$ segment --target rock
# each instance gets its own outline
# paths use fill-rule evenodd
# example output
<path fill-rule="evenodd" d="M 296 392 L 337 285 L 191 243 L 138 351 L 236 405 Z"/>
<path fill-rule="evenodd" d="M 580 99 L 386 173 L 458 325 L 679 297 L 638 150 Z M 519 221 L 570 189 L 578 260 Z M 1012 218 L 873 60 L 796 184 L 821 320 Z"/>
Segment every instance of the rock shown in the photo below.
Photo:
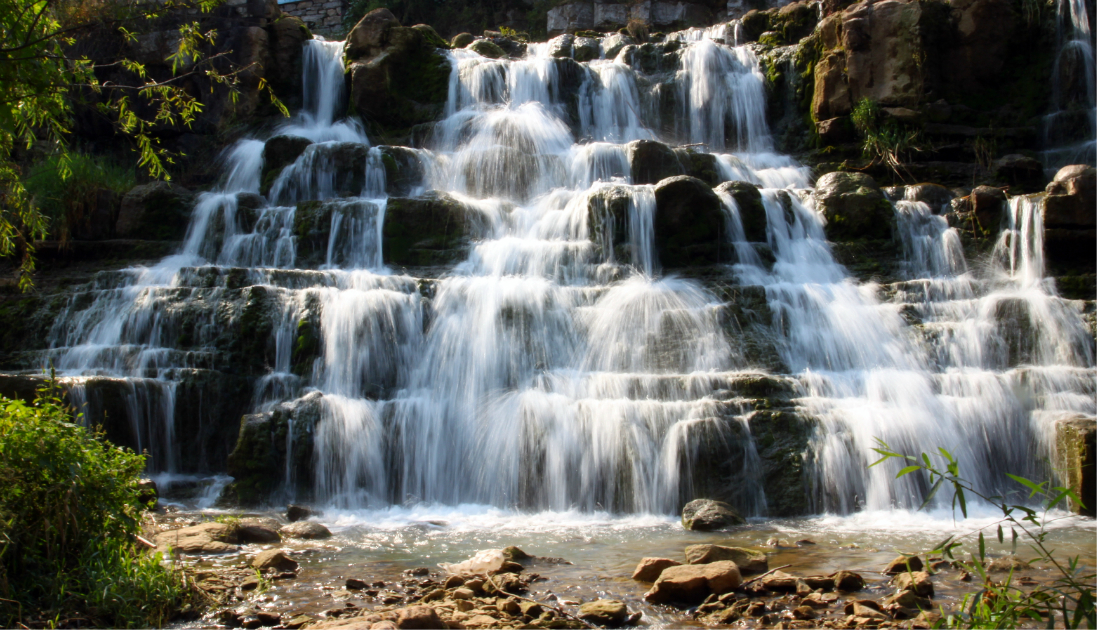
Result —
<path fill-rule="evenodd" d="M 702 600 L 710 594 L 718 595 L 732 591 L 743 582 L 738 567 L 732 562 L 724 561 L 700 565 L 679 565 L 664 569 L 652 587 L 644 596 L 646 600 L 653 603 L 680 602 L 693 602 Z"/>
<path fill-rule="evenodd" d="M 274 180 L 282 171 L 287 166 L 294 163 L 298 158 L 312 142 L 307 138 L 289 135 L 277 135 L 268 140 L 264 145 L 263 154 L 263 164 L 260 191 L 265 195 Z"/>
<path fill-rule="evenodd" d="M 1043 189 L 1047 181 L 1044 173 L 1043 164 L 1038 160 L 1021 154 L 1009 154 L 995 161 L 993 167 L 996 178 L 1008 184 L 1011 194 L 1038 192 Z"/>
<path fill-rule="evenodd" d="M 253 519 L 247 519 L 241 521 L 237 526 L 237 537 L 241 543 L 276 543 L 281 542 L 281 538 L 277 531 L 269 524 Z"/>
<path fill-rule="evenodd" d="M 428 606 L 411 606 L 396 611 L 396 617 L 395 622 L 397 628 L 409 630 L 416 629 L 431 629 L 446 628 L 445 624 L 437 614 L 434 609 Z"/>
<path fill-rule="evenodd" d="M 728 195 L 735 201 L 747 242 L 767 242 L 767 228 L 766 213 L 761 194 L 757 187 L 749 182 L 737 181 L 720 183 L 714 190 L 720 196 Z"/>
<path fill-rule="evenodd" d="M 1007 199 L 1005 194 L 1001 189 L 988 186 L 979 186 L 974 189 L 969 197 L 972 210 L 982 230 L 990 234 L 997 234 L 1003 222 L 1003 217 L 1007 210 Z"/>
<path fill-rule="evenodd" d="M 1028 569 L 1029 565 L 1014 556 L 1003 556 L 1005 557 L 995 558 L 986 564 L 986 570 L 990 573 L 1002 573 L 1023 571 Z"/>
<path fill-rule="evenodd" d="M 803 620 L 809 620 L 814 619 L 818 616 L 814 609 L 805 605 L 792 609 L 792 615 L 794 619 Z"/>
<path fill-rule="evenodd" d="M 952 191 L 940 185 L 928 183 L 924 183 L 908 186 L 899 186 L 885 189 L 889 198 L 894 201 L 903 200 L 924 202 L 932 209 L 935 214 L 945 214 L 950 207 L 950 203 L 956 196 Z"/>
<path fill-rule="evenodd" d="M 816 125 L 816 132 L 825 143 L 832 146 L 852 141 L 855 137 L 855 132 L 852 124 L 848 116 L 841 116 L 819 121 Z"/>
<path fill-rule="evenodd" d="M 615 33 L 602 40 L 602 48 L 605 55 L 606 59 L 615 59 L 621 51 L 627 46 L 636 44 L 635 40 L 630 36 L 618 33 Z"/>
<path fill-rule="evenodd" d="M 508 546 L 503 549 L 503 554 L 506 559 L 513 562 L 518 562 L 524 560 L 528 560 L 534 558 L 517 546 Z"/>
<path fill-rule="evenodd" d="M 261 552 L 254 557 L 249 564 L 253 567 L 261 571 L 270 569 L 282 572 L 295 572 L 299 568 L 299 564 L 288 556 L 283 550 L 277 549 L 269 549 Z"/>
<path fill-rule="evenodd" d="M 919 596 L 932 598 L 934 594 L 934 589 L 933 584 L 928 573 L 923 571 L 916 571 L 908 573 L 898 573 L 892 581 L 899 591 L 910 590 Z"/>
<path fill-rule="evenodd" d="M 681 563 L 670 559 L 662 558 L 643 558 L 638 564 L 632 575 L 632 579 L 643 582 L 655 582 L 663 571 L 669 567 L 680 566 Z"/>
<path fill-rule="evenodd" d="M 890 562 L 882 572 L 887 575 L 896 575 L 900 573 L 922 571 L 924 567 L 923 562 L 917 555 L 912 556 L 900 556 Z"/>
<path fill-rule="evenodd" d="M 559 5 L 549 10 L 547 14 L 547 31 L 550 36 L 560 33 L 572 32 L 594 28 L 594 3 L 578 2 Z"/>
<path fill-rule="evenodd" d="M 742 575 L 748 575 L 768 572 L 768 562 L 764 553 L 750 549 L 734 547 L 729 547 L 707 544 L 686 546 L 685 555 L 688 564 L 705 564 L 720 561 L 732 561 L 738 566 Z"/>
<path fill-rule="evenodd" d="M 684 506 L 682 512 L 682 522 L 685 529 L 697 531 L 711 531 L 745 523 L 745 519 L 738 515 L 731 506 L 724 502 L 707 499 L 695 499 Z"/>
<path fill-rule="evenodd" d="M 656 210 L 654 220 L 655 248 L 662 266 L 670 268 L 721 263 L 730 260 L 730 248 L 725 235 L 725 219 L 721 200 L 703 181 L 687 176 L 678 176 L 662 180 L 655 186 Z"/>
<path fill-rule="evenodd" d="M 595 601 L 582 604 L 579 609 L 578 617 L 586 622 L 606 627 L 618 627 L 624 623 L 629 615 L 625 604 L 618 600 L 600 599 Z"/>
<path fill-rule="evenodd" d="M 843 570 L 832 574 L 835 590 L 846 592 L 853 592 L 861 590 L 865 587 L 865 581 L 859 574 L 852 572 Z"/>
<path fill-rule="evenodd" d="M 1090 165 L 1084 164 L 1075 164 L 1061 167 L 1056 173 L 1053 178 L 1053 182 L 1062 182 L 1071 180 L 1080 177 L 1093 177 L 1097 169 Z"/>
<path fill-rule="evenodd" d="M 192 554 L 214 554 L 234 552 L 238 550 L 235 528 L 225 523 L 210 522 L 183 528 L 162 532 L 156 535 L 155 540 L 158 551 L 165 552 L 170 548 L 173 553 Z"/>
<path fill-rule="evenodd" d="M 1097 186 L 1097 170 L 1093 166 L 1073 165 L 1062 168 L 1056 175 L 1054 181 L 1047 185 L 1046 190 L 1048 194 L 1045 203 L 1044 223 L 1047 228 L 1092 228 L 1097 226 Z"/>
<path fill-rule="evenodd" d="M 152 479 L 140 479 L 136 485 L 138 492 L 138 500 L 143 506 L 147 506 L 152 510 L 158 501 L 158 491 L 157 484 Z"/>
<path fill-rule="evenodd" d="M 601 52 L 598 40 L 588 37 L 576 37 L 573 42 L 572 49 L 572 58 L 581 63 L 586 62 L 599 57 Z"/>
<path fill-rule="evenodd" d="M 475 36 L 469 33 L 461 33 L 455 36 L 454 36 L 450 43 L 452 48 L 465 48 L 476 40 Z"/>
<path fill-rule="evenodd" d="M 455 600 L 469 600 L 474 598 L 476 594 L 472 589 L 464 587 L 458 587 L 452 592 L 451 597 Z"/>
<path fill-rule="evenodd" d="M 356 578 L 348 578 L 345 583 L 345 588 L 349 590 L 362 590 L 367 588 L 370 586 L 369 583 L 364 580 Z"/>
<path fill-rule="evenodd" d="M 632 180 L 634 184 L 654 184 L 666 178 L 685 174 L 685 170 L 673 149 L 663 143 L 646 140 L 640 140 L 629 143 L 626 147 L 628 153 Z"/>
<path fill-rule="evenodd" d="M 194 198 L 187 189 L 162 181 L 158 181 L 134 187 L 122 199 L 115 228 L 116 237 L 123 238 L 153 240 L 181 240 L 185 237 Z"/>
<path fill-rule="evenodd" d="M 1054 456 L 1055 467 L 1061 477 L 1061 485 L 1073 490 L 1084 503 L 1085 507 L 1072 500 L 1067 504 L 1070 510 L 1084 515 L 1093 516 L 1097 507 L 1097 465 L 1097 421 L 1084 415 L 1056 422 Z"/>
<path fill-rule="evenodd" d="M 318 515 L 318 512 L 310 508 L 299 505 L 292 504 L 287 507 L 285 517 L 291 524 L 299 521 L 306 520 L 313 516 Z"/>
<path fill-rule="evenodd" d="M 827 238 L 832 241 L 843 241 L 865 239 L 882 240 L 891 238 L 894 215 L 892 207 L 871 177 L 863 173 L 833 172 L 819 177 L 813 194 L 817 208 L 827 220 L 826 230 Z"/>
<path fill-rule="evenodd" d="M 405 197 L 420 192 L 425 182 L 425 170 L 417 152 L 409 148 L 397 146 L 380 146 L 379 149 L 386 176 L 386 193 L 392 197 Z"/>
<path fill-rule="evenodd" d="M 933 609 L 932 602 L 928 599 L 919 595 L 912 590 L 903 590 L 898 593 L 884 600 L 885 607 L 896 606 L 909 609 Z"/>
<path fill-rule="evenodd" d="M 443 193 L 433 192 L 423 196 L 412 198 L 393 198 L 388 200 L 385 212 L 385 219 L 382 231 L 384 260 L 386 264 L 417 266 L 437 265 L 451 263 L 465 258 L 473 237 L 479 235 L 484 227 L 481 221 L 481 216 L 452 197 Z"/>
<path fill-rule="evenodd" d="M 564 34 L 550 40 L 548 43 L 549 56 L 556 58 L 572 58 L 572 49 L 575 37 L 569 34 Z"/>
<path fill-rule="evenodd" d="M 300 106 L 302 71 L 301 66 L 304 42 L 312 37 L 304 21 L 295 16 L 283 14 L 268 27 L 271 56 L 270 63 L 265 69 L 265 77 L 275 92 L 291 110 Z"/>
<path fill-rule="evenodd" d="M 313 540 L 330 538 L 333 534 L 325 526 L 319 523 L 307 521 L 299 521 L 281 527 L 281 535 L 291 538 Z"/>
<path fill-rule="evenodd" d="M 904 107 L 884 107 L 880 109 L 885 115 L 898 121 L 904 123 L 915 125 L 922 122 L 922 114 L 915 110 Z"/>
<path fill-rule="evenodd" d="M 435 121 L 443 110 L 448 94 L 451 67 L 447 56 L 440 51 L 439 40 L 423 29 L 402 27 L 387 9 L 377 9 L 366 15 L 352 30 L 347 39 L 346 58 L 350 61 L 348 69 L 350 76 L 350 99 L 357 112 L 376 124 L 401 130 L 405 133 L 411 126 Z"/>
<path fill-rule="evenodd" d="M 846 604 L 844 610 L 845 614 L 868 619 L 879 620 L 888 619 L 884 613 L 881 606 L 872 600 L 856 600 Z"/>
<path fill-rule="evenodd" d="M 284 627 L 293 630 L 297 630 L 314 621 L 314 619 L 308 615 L 301 614 L 303 615 L 296 615 L 284 623 Z"/>
<path fill-rule="evenodd" d="M 466 47 L 484 57 L 491 59 L 499 59 L 505 57 L 506 53 L 497 44 L 485 39 L 478 39 Z"/>

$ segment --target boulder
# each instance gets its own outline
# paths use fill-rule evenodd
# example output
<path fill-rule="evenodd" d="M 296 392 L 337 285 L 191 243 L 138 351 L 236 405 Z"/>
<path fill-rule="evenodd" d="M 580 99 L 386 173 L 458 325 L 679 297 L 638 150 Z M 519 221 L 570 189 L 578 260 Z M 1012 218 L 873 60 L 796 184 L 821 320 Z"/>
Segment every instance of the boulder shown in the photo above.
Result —
<path fill-rule="evenodd" d="M 499 59 L 505 57 L 506 54 L 501 47 L 490 41 L 485 39 L 477 39 L 466 47 L 484 57 L 491 59 Z"/>
<path fill-rule="evenodd" d="M 606 627 L 619 627 L 627 620 L 629 615 L 626 605 L 618 600 L 600 599 L 595 601 L 582 604 L 579 609 L 578 617 L 584 621 L 593 624 Z"/>
<path fill-rule="evenodd" d="M 448 95 L 451 66 L 447 56 L 439 50 L 444 44 L 436 35 L 419 28 L 401 26 L 387 9 L 378 9 L 366 15 L 352 30 L 347 39 L 346 52 L 350 77 L 350 100 L 357 112 L 375 124 L 405 133 L 414 125 L 432 122 L 441 114 Z"/>
<path fill-rule="evenodd" d="M 996 179 L 1009 185 L 1010 193 L 1014 195 L 1022 193 L 1029 193 L 1038 192 L 1043 189 L 1047 181 L 1042 163 L 1034 158 L 1018 154 L 1009 154 L 995 161 L 993 165 L 993 169 Z"/>
<path fill-rule="evenodd" d="M 431 606 L 411 606 L 396 611 L 396 616 L 395 623 L 397 628 L 409 630 L 428 630 L 432 629 L 445 628 L 446 625 Z"/>
<path fill-rule="evenodd" d="M 732 591 L 743 582 L 738 568 L 733 562 L 724 561 L 699 565 L 683 565 L 665 568 L 652 587 L 644 596 L 646 600 L 652 603 L 683 602 L 688 603 L 700 601 L 713 594 L 718 595 Z"/>
<path fill-rule="evenodd" d="M 281 528 L 280 532 L 284 537 L 310 540 L 314 540 L 330 538 L 332 534 L 328 528 L 319 523 L 308 521 L 298 521 L 298 522 L 287 524 Z"/>
<path fill-rule="evenodd" d="M 271 54 L 270 65 L 265 70 L 265 78 L 270 84 L 275 93 L 291 110 L 300 106 L 301 92 L 303 43 L 312 37 L 307 26 L 300 18 L 283 13 L 267 27 L 269 37 Z"/>
<path fill-rule="evenodd" d="M 686 504 L 682 511 L 682 522 L 685 529 L 697 531 L 711 531 L 745 523 L 744 519 L 734 511 L 732 507 L 724 502 L 707 499 L 696 499 Z"/>
<path fill-rule="evenodd" d="M 572 58 L 579 62 L 586 62 L 598 58 L 601 52 L 598 40 L 590 37 L 576 37 L 573 42 L 572 49 Z"/>
<path fill-rule="evenodd" d="M 667 558 L 643 558 L 638 564 L 632 575 L 632 579 L 643 582 L 652 582 L 656 581 L 662 572 L 669 567 L 680 566 L 681 563 Z"/>
<path fill-rule="evenodd" d="M 768 562 L 764 553 L 756 550 L 736 547 L 730 547 L 708 544 L 686 546 L 685 555 L 688 564 L 705 564 L 720 561 L 732 561 L 739 567 L 741 574 L 748 575 L 768 572 Z"/>
<path fill-rule="evenodd" d="M 899 591 L 909 590 L 923 597 L 933 597 L 934 593 L 934 589 L 932 581 L 929 574 L 923 571 L 913 571 L 913 572 L 897 574 L 893 579 L 893 583 Z"/>
<path fill-rule="evenodd" d="M 433 192 L 420 197 L 388 199 L 383 230 L 383 250 L 385 263 L 409 266 L 425 266 L 451 263 L 465 258 L 472 238 L 481 232 L 480 215 L 447 194 Z"/>
<path fill-rule="evenodd" d="M 865 582 L 861 575 L 853 572 L 842 570 L 831 575 L 834 583 L 834 589 L 843 592 L 853 592 L 861 590 L 865 587 Z"/>
<path fill-rule="evenodd" d="M 989 234 L 996 234 L 1001 228 L 1005 214 L 1008 210 L 1007 197 L 1002 189 L 989 186 L 977 186 L 969 196 L 971 209 L 981 228 Z"/>
<path fill-rule="evenodd" d="M 293 572 L 297 571 L 299 564 L 288 556 L 283 550 L 277 549 L 269 549 L 261 552 L 254 557 L 250 562 L 250 566 L 261 571 L 270 570 L 281 572 Z"/>
<path fill-rule="evenodd" d="M 166 552 L 170 549 L 172 553 L 181 554 L 215 554 L 235 552 L 238 548 L 235 528 L 227 523 L 210 522 L 163 532 L 156 535 L 155 540 L 158 551 Z"/>
<path fill-rule="evenodd" d="M 240 543 L 276 543 L 281 542 L 281 538 L 276 530 L 277 524 L 260 521 L 256 519 L 246 519 L 240 521 L 237 525 L 236 535 Z"/>
<path fill-rule="evenodd" d="M 697 151 L 692 148 L 674 150 L 686 174 L 701 180 L 710 186 L 716 186 L 722 179 L 720 166 L 714 154 Z"/>
<path fill-rule="evenodd" d="M 548 45 L 549 56 L 556 58 L 571 58 L 573 45 L 575 39 L 573 35 L 568 34 L 564 34 L 549 40 Z"/>
<path fill-rule="evenodd" d="M 923 562 L 920 557 L 916 556 L 900 556 L 888 563 L 883 572 L 885 575 L 897 575 L 901 573 L 922 571 L 924 567 Z"/>
<path fill-rule="evenodd" d="M 187 189 L 162 181 L 137 186 L 126 193 L 122 199 L 115 228 L 116 237 L 122 238 L 152 240 L 181 240 L 185 237 L 193 205 L 194 197 Z"/>
<path fill-rule="evenodd" d="M 933 610 L 932 602 L 928 598 L 918 595 L 914 590 L 903 590 L 884 600 L 885 607 L 898 607 L 916 610 L 920 609 L 927 610 Z"/>
<path fill-rule="evenodd" d="M 729 196 L 735 201 L 747 241 L 754 242 L 767 242 L 767 229 L 766 212 L 760 191 L 755 185 L 748 182 L 738 181 L 720 183 L 715 189 L 716 194 Z"/>
<path fill-rule="evenodd" d="M 1046 186 L 1047 197 L 1045 203 L 1044 222 L 1046 228 L 1097 228 L 1097 173 L 1097 169 L 1091 166 L 1081 165 L 1072 165 L 1061 168 L 1051 183 Z"/>
<path fill-rule="evenodd" d="M 1084 503 L 1084 507 L 1073 500 L 1068 501 L 1069 510 L 1085 515 L 1093 516 L 1097 507 L 1097 451 L 1097 420 L 1081 416 L 1056 422 L 1054 457 L 1055 461 L 1055 469 L 1061 477 L 1061 485 L 1072 489 Z"/>
<path fill-rule="evenodd" d="M 386 191 L 389 196 L 398 197 L 405 197 L 421 189 L 425 182 L 425 169 L 418 155 L 414 150 L 400 146 L 380 146 L 379 149 L 386 176 Z"/>
<path fill-rule="evenodd" d="M 292 504 L 287 507 L 285 518 L 291 523 L 306 520 L 312 516 L 318 514 L 318 512 L 310 508 L 299 505 Z"/>
<path fill-rule="evenodd" d="M 896 186 L 883 189 L 892 202 L 902 200 L 924 202 L 932 209 L 935 214 L 944 214 L 948 212 L 951 202 L 956 196 L 954 192 L 938 184 L 924 183 L 908 186 Z"/>
<path fill-rule="evenodd" d="M 260 192 L 266 194 L 274 180 L 286 166 L 293 164 L 312 142 L 307 138 L 289 135 L 278 135 L 271 138 L 265 143 L 263 151 L 263 162 Z"/>
<path fill-rule="evenodd" d="M 655 186 L 656 209 L 654 220 L 655 248 L 661 264 L 667 268 L 715 264 L 730 261 L 730 246 L 726 241 L 725 218 L 721 199 L 703 181 L 687 176 L 676 176 L 661 181 Z"/>
<path fill-rule="evenodd" d="M 1030 568 L 1028 564 L 1020 560 L 1015 556 L 1011 555 L 992 559 L 986 565 L 986 569 L 988 573 L 1004 573 L 1024 571 Z"/>
<path fill-rule="evenodd" d="M 852 172 L 831 172 L 819 178 L 813 194 L 817 210 L 823 214 L 827 222 L 826 233 L 830 241 L 841 241 L 866 239 L 882 240 L 891 238 L 894 215 L 893 209 L 873 179 L 868 174 Z"/>
<path fill-rule="evenodd" d="M 451 47 L 456 49 L 459 48 L 465 48 L 476 40 L 475 36 L 469 33 L 461 33 L 455 36 L 454 36 L 450 43 Z"/>
<path fill-rule="evenodd" d="M 602 40 L 602 49 L 607 59 L 615 59 L 621 51 L 627 46 L 636 44 L 632 37 L 624 34 L 615 33 Z"/>
<path fill-rule="evenodd" d="M 136 486 L 138 491 L 138 501 L 143 505 L 155 508 L 159 495 L 157 485 L 152 479 L 142 479 L 137 482 Z"/>
<path fill-rule="evenodd" d="M 632 183 L 637 184 L 654 184 L 666 178 L 685 174 L 685 170 L 673 149 L 663 143 L 646 140 L 637 140 L 627 145 Z"/>

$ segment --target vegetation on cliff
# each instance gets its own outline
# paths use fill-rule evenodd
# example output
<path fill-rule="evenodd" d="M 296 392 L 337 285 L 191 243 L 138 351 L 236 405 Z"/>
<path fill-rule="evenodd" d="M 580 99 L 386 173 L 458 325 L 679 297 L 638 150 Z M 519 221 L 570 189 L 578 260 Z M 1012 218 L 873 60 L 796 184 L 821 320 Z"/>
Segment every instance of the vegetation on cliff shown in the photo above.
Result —
<path fill-rule="evenodd" d="M 138 483 L 145 457 L 108 443 L 100 433 L 75 425 L 72 410 L 62 402 L 55 382 L 49 383 L 32 404 L 0 397 L 0 625 L 5 627 L 93 625 L 111 627 L 150 627 L 163 625 L 188 598 L 181 574 L 160 564 L 160 556 L 147 553 L 140 546 L 142 500 Z"/>

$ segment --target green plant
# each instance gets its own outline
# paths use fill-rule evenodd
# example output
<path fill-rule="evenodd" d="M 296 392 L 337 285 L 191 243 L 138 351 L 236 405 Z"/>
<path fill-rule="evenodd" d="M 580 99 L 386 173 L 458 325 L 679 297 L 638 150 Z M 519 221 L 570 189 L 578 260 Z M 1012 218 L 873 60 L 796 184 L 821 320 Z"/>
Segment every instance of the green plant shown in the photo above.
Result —
<path fill-rule="evenodd" d="M 905 179 L 901 173 L 904 163 L 908 161 L 910 153 L 922 151 L 922 139 L 920 131 L 906 126 L 885 115 L 879 104 L 865 97 L 854 108 L 851 114 L 851 120 L 862 138 L 863 155 L 874 163 L 878 162 L 884 164 L 900 179 Z"/>
<path fill-rule="evenodd" d="M 55 239 L 67 241 L 76 227 L 82 222 L 88 222 L 100 203 L 111 203 L 103 199 L 102 192 L 107 191 L 120 196 L 136 185 L 134 169 L 124 167 L 107 158 L 72 152 L 69 156 L 68 164 L 63 164 L 60 155 L 51 156 L 31 168 L 25 179 L 26 188 L 38 208 L 50 221 L 49 233 Z M 67 167 L 68 177 L 63 176 Z"/>
<path fill-rule="evenodd" d="M 1040 499 L 1041 509 L 1035 509 L 1025 504 L 1012 504 L 1002 497 L 985 495 L 960 476 L 959 464 L 947 450 L 939 447 L 938 456 L 945 464 L 943 470 L 925 453 L 915 457 L 894 452 L 884 441 L 877 439 L 880 447 L 872 449 L 882 456 L 871 467 L 894 458 L 913 462 L 896 473 L 898 478 L 921 471 L 927 474 L 930 488 L 920 509 L 928 506 L 942 486 L 951 486 L 953 492 L 952 507 L 967 517 L 967 500 L 969 496 L 977 497 L 1001 509 L 1002 518 L 994 523 L 964 535 L 950 535 L 930 552 L 941 553 L 981 580 L 982 590 L 963 598 L 959 614 L 946 616 L 945 620 L 949 628 L 1016 628 L 1028 620 L 1047 623 L 1047 627 L 1097 628 L 1094 581 L 1097 576 L 1076 557 L 1061 561 L 1047 545 L 1048 512 L 1068 499 L 1083 505 L 1076 493 L 1066 487 L 1052 487 L 1050 482 L 1037 483 L 1016 475 L 1006 475 L 1029 491 L 1026 500 Z M 1016 552 L 1018 540 L 1023 538 L 1041 561 L 1053 567 L 1055 579 L 1050 586 L 1039 585 L 1027 592 L 1012 583 L 1012 569 L 1004 582 L 996 582 L 989 576 L 984 529 L 996 526 L 997 541 L 1003 545 L 1008 534 L 1012 550 Z M 968 553 L 968 560 L 958 560 L 954 554 L 963 544 L 958 540 L 977 533 L 978 553 Z"/>
<path fill-rule="evenodd" d="M 146 553 L 137 543 L 142 509 L 137 482 L 144 467 L 144 457 L 108 443 L 97 430 L 89 430 L 73 422 L 79 418 L 63 403 L 56 381 L 51 379 L 32 404 L 0 397 L 0 626 L 13 627 L 20 625 L 146 627 L 163 625 L 190 597 L 179 570 L 162 566 L 160 554 Z"/>

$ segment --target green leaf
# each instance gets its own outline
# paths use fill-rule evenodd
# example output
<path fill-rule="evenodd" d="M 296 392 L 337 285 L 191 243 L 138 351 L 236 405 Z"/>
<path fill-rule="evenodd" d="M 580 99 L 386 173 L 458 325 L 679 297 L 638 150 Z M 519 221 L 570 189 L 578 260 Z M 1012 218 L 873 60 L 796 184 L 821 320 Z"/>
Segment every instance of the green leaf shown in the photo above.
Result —
<path fill-rule="evenodd" d="M 1002 524 L 998 524 L 997 529 L 997 537 L 1000 544 L 1004 542 L 1004 536 L 1003 529 L 1001 525 Z"/>
<path fill-rule="evenodd" d="M 919 465 L 913 465 L 902 468 L 897 474 L 896 477 L 897 479 L 916 471 L 921 470 L 922 467 Z"/>
<path fill-rule="evenodd" d="M 932 500 L 936 494 L 943 482 L 943 478 L 939 478 L 933 486 L 925 499 L 919 508 L 920 511 L 925 508 Z"/>
<path fill-rule="evenodd" d="M 985 557 L 985 541 L 984 536 L 981 531 L 978 538 L 979 542 L 979 555 L 981 562 Z"/>
<path fill-rule="evenodd" d="M 1006 473 L 1006 476 L 1023 485 L 1032 491 L 1029 497 L 1031 497 L 1044 492 L 1042 484 L 1039 485 L 1025 478 L 1008 473 Z"/>

